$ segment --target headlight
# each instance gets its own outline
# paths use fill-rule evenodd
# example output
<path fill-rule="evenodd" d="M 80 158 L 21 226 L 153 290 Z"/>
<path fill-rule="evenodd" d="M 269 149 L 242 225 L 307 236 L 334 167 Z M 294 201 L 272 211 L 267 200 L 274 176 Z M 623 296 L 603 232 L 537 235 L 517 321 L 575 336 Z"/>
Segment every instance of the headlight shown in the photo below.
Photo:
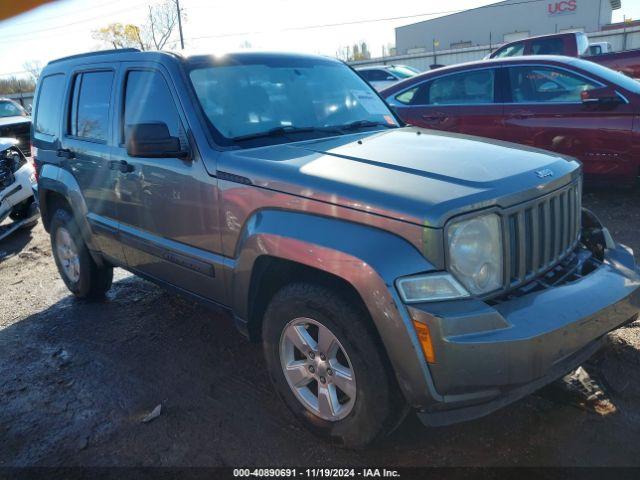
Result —
<path fill-rule="evenodd" d="M 409 303 L 432 301 L 468 297 L 469 295 L 465 288 L 448 273 L 439 272 L 397 279 L 397 287 L 404 302 Z"/>
<path fill-rule="evenodd" d="M 495 214 L 488 214 L 477 217 L 465 219 L 451 224 L 447 229 L 449 260 L 448 266 L 450 272 L 473 294 L 485 294 L 501 287 L 503 283 L 503 255 L 501 225 L 500 218 Z"/>

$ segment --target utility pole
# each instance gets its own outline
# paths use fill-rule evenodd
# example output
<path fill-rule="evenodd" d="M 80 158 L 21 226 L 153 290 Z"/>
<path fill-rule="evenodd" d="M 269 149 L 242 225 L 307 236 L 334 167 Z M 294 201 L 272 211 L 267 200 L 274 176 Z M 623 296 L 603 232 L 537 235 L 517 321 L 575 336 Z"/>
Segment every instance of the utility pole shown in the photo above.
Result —
<path fill-rule="evenodd" d="M 177 13 L 179 30 L 181 49 L 184 50 L 184 43 L 182 26 L 181 17 L 181 11 L 180 7 L 179 0 L 176 0 Z"/>

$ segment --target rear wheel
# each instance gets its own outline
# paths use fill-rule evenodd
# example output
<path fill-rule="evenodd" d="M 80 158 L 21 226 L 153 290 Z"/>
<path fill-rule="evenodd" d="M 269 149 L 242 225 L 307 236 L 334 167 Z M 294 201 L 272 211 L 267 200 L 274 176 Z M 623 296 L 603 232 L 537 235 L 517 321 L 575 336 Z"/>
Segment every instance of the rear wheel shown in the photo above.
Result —
<path fill-rule="evenodd" d="M 110 288 L 114 270 L 110 267 L 97 265 L 91 256 L 82 238 L 81 233 L 70 213 L 64 209 L 58 209 L 53 216 L 50 227 L 50 232 L 53 255 L 59 272 L 68 289 L 76 296 L 80 298 L 99 298 Z"/>
<path fill-rule="evenodd" d="M 331 289 L 313 284 L 299 283 L 286 286 L 275 295 L 266 311 L 263 324 L 263 336 L 265 356 L 272 381 L 281 398 L 294 415 L 310 430 L 326 439 L 350 448 L 364 447 L 392 430 L 406 414 L 407 409 L 379 341 L 365 312 Z"/>

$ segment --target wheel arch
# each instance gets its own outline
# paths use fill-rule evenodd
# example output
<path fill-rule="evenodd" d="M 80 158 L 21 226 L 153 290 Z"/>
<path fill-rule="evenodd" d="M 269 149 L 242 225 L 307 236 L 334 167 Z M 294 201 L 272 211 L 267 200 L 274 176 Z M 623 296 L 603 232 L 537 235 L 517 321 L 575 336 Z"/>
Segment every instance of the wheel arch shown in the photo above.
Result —
<path fill-rule="evenodd" d="M 399 383 L 408 401 L 413 404 L 424 404 L 427 391 L 438 398 L 417 338 L 406 309 L 398 297 L 394 284 L 396 278 L 435 269 L 413 245 L 395 234 L 370 226 L 306 213 L 277 210 L 261 210 L 253 215 L 246 223 L 236 249 L 236 261 L 231 271 L 230 296 L 233 312 L 240 325 L 246 326 L 247 333 L 255 340 L 268 301 L 277 290 L 286 284 L 293 273 L 293 282 L 301 278 L 341 287 L 343 292 L 360 303 L 369 315 L 393 366 Z"/>
<path fill-rule="evenodd" d="M 92 232 L 87 218 L 88 210 L 78 183 L 71 173 L 56 165 L 46 164 L 41 168 L 38 180 L 38 202 L 45 231 L 49 232 L 52 217 L 55 213 L 56 209 L 61 207 L 69 210 L 79 228 L 93 258 L 99 265 L 102 261 L 96 253 L 98 250 L 93 241 Z"/>

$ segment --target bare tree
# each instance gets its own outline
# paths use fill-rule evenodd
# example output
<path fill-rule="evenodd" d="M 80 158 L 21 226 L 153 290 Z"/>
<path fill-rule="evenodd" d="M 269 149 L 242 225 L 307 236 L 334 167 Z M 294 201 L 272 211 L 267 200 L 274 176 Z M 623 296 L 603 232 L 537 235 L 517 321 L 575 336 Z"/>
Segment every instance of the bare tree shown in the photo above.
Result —
<path fill-rule="evenodd" d="M 178 8 L 176 0 L 164 0 L 163 2 L 149 7 L 149 11 L 146 23 L 144 27 L 144 31 L 146 36 L 157 50 L 161 50 L 167 43 L 178 24 Z"/>
<path fill-rule="evenodd" d="M 24 93 L 33 92 L 35 89 L 35 81 L 30 78 L 20 78 L 13 76 L 8 77 L 0 78 L 0 95 L 10 94 L 17 93 Z"/>
<path fill-rule="evenodd" d="M 30 76 L 34 82 L 37 82 L 40 76 L 41 72 L 43 68 L 42 62 L 37 60 L 30 60 L 32 61 L 27 61 L 23 64 L 23 68 Z"/>

